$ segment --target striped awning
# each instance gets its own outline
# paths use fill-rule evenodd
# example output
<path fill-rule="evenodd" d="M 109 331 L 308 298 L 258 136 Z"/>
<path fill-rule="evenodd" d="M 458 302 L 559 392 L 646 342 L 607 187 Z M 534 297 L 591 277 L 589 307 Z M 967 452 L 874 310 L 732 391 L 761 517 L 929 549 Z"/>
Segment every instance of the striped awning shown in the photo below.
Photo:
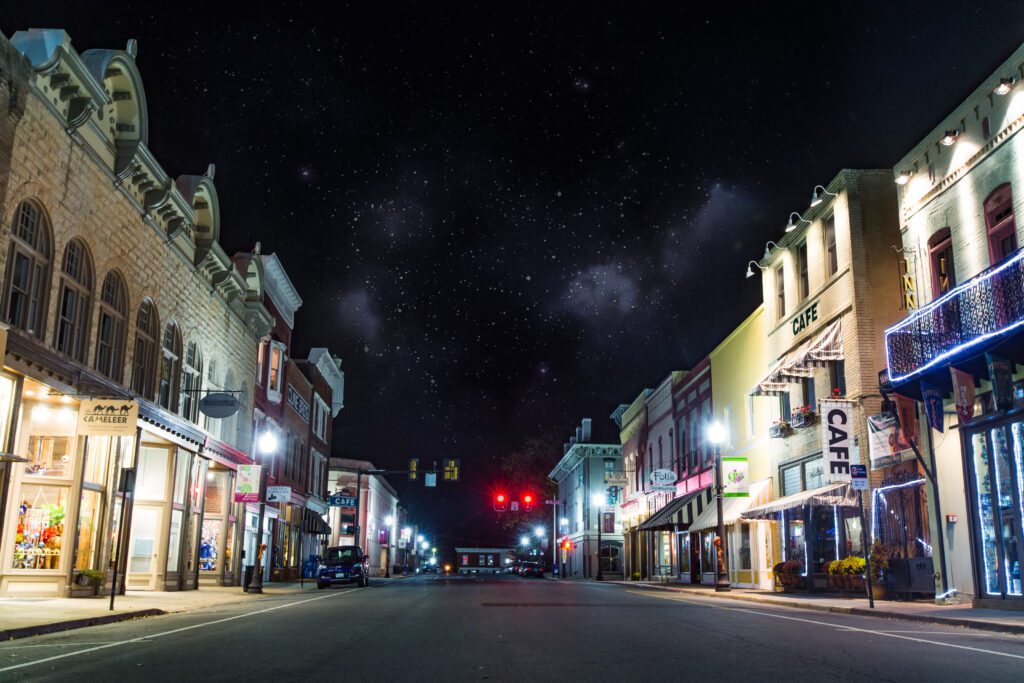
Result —
<path fill-rule="evenodd" d="M 766 503 L 771 493 L 771 479 L 763 479 L 750 483 L 749 497 L 724 497 L 723 502 L 723 522 L 724 526 L 732 525 L 741 519 L 742 514 L 752 507 Z M 693 522 L 689 528 L 690 532 L 696 532 L 717 529 L 717 505 L 709 505 Z"/>
<path fill-rule="evenodd" d="M 669 502 L 637 528 L 642 531 L 672 528 L 677 525 L 683 528 L 687 528 L 692 521 L 713 499 L 713 493 L 711 485 L 706 487 L 680 496 Z"/>
<path fill-rule="evenodd" d="M 804 379 L 813 377 L 814 367 L 827 367 L 829 363 L 845 360 L 840 323 L 838 319 L 818 335 L 806 341 L 796 350 L 786 355 L 782 359 L 775 363 L 767 375 L 754 386 L 750 392 L 752 396 L 767 395 L 778 395 L 789 391 L 789 384 L 800 382 Z"/>
<path fill-rule="evenodd" d="M 767 519 L 782 511 L 809 505 L 820 506 L 857 507 L 859 498 L 848 483 L 834 483 L 812 490 L 804 491 L 777 499 L 768 503 L 751 508 L 742 513 L 743 519 Z"/>

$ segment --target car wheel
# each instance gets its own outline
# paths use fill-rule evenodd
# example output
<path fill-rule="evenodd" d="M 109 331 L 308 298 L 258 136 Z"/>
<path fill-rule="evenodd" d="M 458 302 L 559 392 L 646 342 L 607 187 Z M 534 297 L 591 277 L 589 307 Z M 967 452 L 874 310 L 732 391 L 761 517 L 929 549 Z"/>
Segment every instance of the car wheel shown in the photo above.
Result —
<path fill-rule="evenodd" d="M 322 590 L 327 588 L 327 584 L 317 582 L 317 588 Z"/>

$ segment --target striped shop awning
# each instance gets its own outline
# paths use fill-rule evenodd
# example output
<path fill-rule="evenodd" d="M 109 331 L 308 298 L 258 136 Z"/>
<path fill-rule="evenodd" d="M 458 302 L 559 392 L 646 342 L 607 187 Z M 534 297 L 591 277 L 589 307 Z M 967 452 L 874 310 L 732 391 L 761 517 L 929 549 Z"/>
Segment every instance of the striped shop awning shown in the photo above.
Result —
<path fill-rule="evenodd" d="M 637 528 L 643 531 L 674 528 L 676 526 L 687 528 L 696 517 L 714 498 L 712 486 L 707 487 L 685 494 L 674 499 L 665 505 L 647 520 Z"/>
<path fill-rule="evenodd" d="M 775 364 L 766 376 L 754 386 L 750 393 L 754 396 L 765 395 L 778 395 L 789 391 L 789 384 L 800 382 L 803 379 L 813 377 L 814 367 L 826 367 L 831 363 L 845 360 L 840 322 L 838 318 L 821 333 L 805 342 L 795 351 L 788 354 Z"/>

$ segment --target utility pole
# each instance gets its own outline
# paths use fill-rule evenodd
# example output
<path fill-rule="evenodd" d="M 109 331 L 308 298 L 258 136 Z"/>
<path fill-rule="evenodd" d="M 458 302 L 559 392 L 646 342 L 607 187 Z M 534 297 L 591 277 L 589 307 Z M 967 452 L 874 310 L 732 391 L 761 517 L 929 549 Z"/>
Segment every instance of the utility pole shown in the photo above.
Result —
<path fill-rule="evenodd" d="M 558 506 L 561 502 L 557 499 L 547 499 L 544 503 L 552 506 L 552 539 L 551 543 L 552 547 L 552 572 L 553 574 L 558 566 L 557 561 L 558 540 L 557 514 Z"/>

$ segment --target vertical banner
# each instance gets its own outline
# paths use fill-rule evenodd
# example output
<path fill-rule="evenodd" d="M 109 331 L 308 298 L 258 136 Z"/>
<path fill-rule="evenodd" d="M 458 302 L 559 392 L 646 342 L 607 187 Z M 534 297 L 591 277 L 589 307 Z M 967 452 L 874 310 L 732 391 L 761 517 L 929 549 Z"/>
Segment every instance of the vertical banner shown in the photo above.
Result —
<path fill-rule="evenodd" d="M 822 448 L 825 455 L 826 471 L 826 478 L 829 483 L 851 482 L 850 470 L 852 447 L 852 428 L 851 403 L 847 401 L 838 401 L 821 399 L 820 406 L 822 421 Z"/>
<path fill-rule="evenodd" d="M 917 438 L 917 409 L 915 400 L 898 394 L 894 394 L 899 427 L 908 443 Z"/>
<path fill-rule="evenodd" d="M 1007 359 L 986 352 L 986 362 L 992 387 L 994 401 L 996 410 L 1010 410 L 1013 406 L 1013 394 L 1012 377 L 1015 364 Z"/>
<path fill-rule="evenodd" d="M 744 457 L 722 457 L 721 461 L 723 470 L 724 492 L 724 497 L 749 497 L 749 460 Z"/>
<path fill-rule="evenodd" d="M 951 367 L 950 369 L 952 377 L 954 397 L 957 408 L 958 415 L 961 422 L 965 422 L 973 417 L 975 399 L 974 386 L 974 377 L 968 373 L 962 371 Z"/>
<path fill-rule="evenodd" d="M 944 392 L 941 388 L 924 381 L 920 381 L 920 385 L 927 421 L 930 427 L 940 432 L 944 432 L 944 419 L 943 414 Z"/>
<path fill-rule="evenodd" d="M 235 482 L 234 497 L 234 502 L 239 502 L 252 503 L 259 502 L 260 490 L 260 483 L 262 466 L 258 465 L 239 465 L 237 469 L 237 474 Z"/>

